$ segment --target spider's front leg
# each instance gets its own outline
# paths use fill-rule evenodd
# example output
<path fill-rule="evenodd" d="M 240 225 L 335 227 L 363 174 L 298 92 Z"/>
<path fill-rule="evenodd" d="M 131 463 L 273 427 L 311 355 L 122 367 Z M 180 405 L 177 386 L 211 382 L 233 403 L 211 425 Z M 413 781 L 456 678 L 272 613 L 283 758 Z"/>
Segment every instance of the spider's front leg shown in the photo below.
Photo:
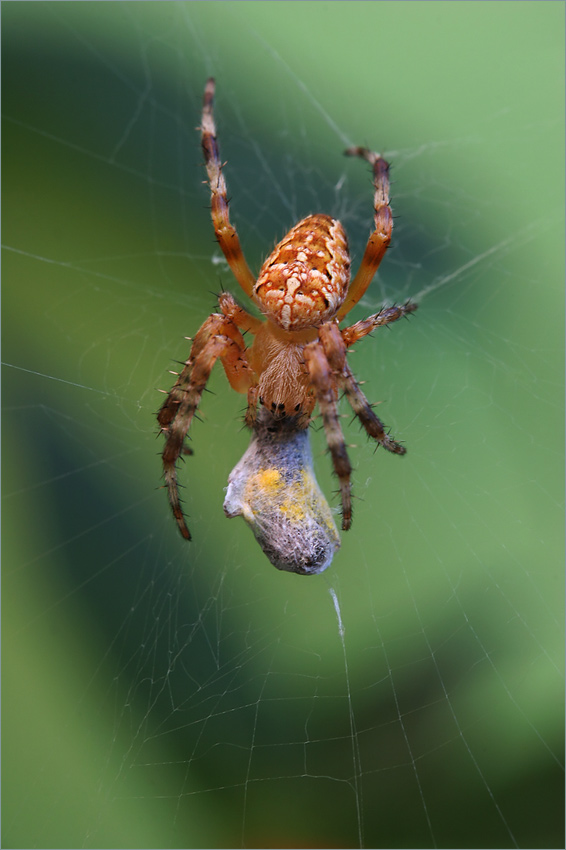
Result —
<path fill-rule="evenodd" d="M 220 357 L 231 386 L 239 392 L 246 393 L 254 382 L 254 373 L 247 361 L 243 337 L 231 319 L 225 315 L 213 314 L 203 324 L 194 338 L 190 356 L 157 416 L 161 432 L 167 437 L 162 455 L 164 476 L 172 511 L 183 537 L 188 540 L 192 539 L 181 507 L 178 486 L 176 463 L 183 451 L 185 439 L 216 360 Z"/>
<path fill-rule="evenodd" d="M 326 438 L 333 463 L 334 469 L 339 481 L 342 506 L 342 530 L 348 530 L 351 525 L 352 516 L 351 497 L 351 473 L 352 469 L 347 452 L 343 433 L 338 420 L 336 383 L 334 379 L 333 370 L 320 342 L 314 342 L 305 346 L 304 351 L 305 361 L 322 417 Z"/>
<path fill-rule="evenodd" d="M 348 365 L 346 357 L 347 349 L 377 328 L 387 325 L 414 312 L 418 305 L 408 300 L 405 304 L 384 308 L 377 313 L 340 331 L 336 325 L 326 325 L 321 328 L 321 336 L 329 361 L 336 372 L 339 385 L 343 390 L 355 414 L 359 419 L 367 433 L 388 451 L 398 454 L 406 454 L 406 447 L 392 439 L 386 431 L 384 425 L 374 412 L 370 403 L 362 391 Z"/>
<path fill-rule="evenodd" d="M 350 405 L 369 436 L 388 451 L 397 454 L 406 454 L 406 448 L 400 443 L 392 439 L 386 431 L 384 425 L 374 412 L 370 403 L 360 388 L 346 360 L 346 346 L 343 336 L 345 331 L 341 332 L 335 323 L 325 323 L 319 330 L 319 337 L 327 359 L 338 385 L 343 391 Z"/>

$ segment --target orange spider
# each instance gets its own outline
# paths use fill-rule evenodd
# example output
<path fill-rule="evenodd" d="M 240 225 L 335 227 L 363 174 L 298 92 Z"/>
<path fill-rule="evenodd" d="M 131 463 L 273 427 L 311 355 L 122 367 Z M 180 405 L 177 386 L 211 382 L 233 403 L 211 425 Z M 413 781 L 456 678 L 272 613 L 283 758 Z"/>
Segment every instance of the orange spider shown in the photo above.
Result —
<path fill-rule="evenodd" d="M 215 82 L 209 78 L 204 91 L 201 133 L 201 140 L 211 192 L 212 220 L 218 242 L 238 283 L 263 314 L 264 320 L 253 316 L 240 307 L 229 293 L 222 293 L 218 300 L 220 312 L 209 316 L 195 335 L 190 355 L 159 412 L 158 421 L 166 440 L 162 456 L 165 480 L 172 510 L 183 538 L 191 539 L 179 499 L 176 464 L 181 454 L 190 454 L 185 438 L 216 360 L 220 358 L 232 389 L 247 395 L 246 423 L 265 447 L 265 433 L 296 435 L 308 428 L 314 408 L 318 403 L 335 472 L 340 486 L 343 531 L 351 528 L 351 467 L 337 413 L 338 390 L 342 391 L 369 436 L 390 452 L 402 455 L 407 449 L 390 437 L 359 386 L 345 359 L 348 349 L 367 334 L 417 310 L 417 305 L 411 302 L 387 308 L 342 330 L 338 325 L 364 295 L 390 243 L 393 222 L 389 201 L 388 163 L 379 155 L 361 147 L 348 148 L 344 154 L 363 158 L 371 164 L 373 170 L 375 229 L 370 235 L 359 270 L 350 284 L 350 259 L 346 234 L 340 222 L 324 214 L 309 215 L 293 227 L 267 258 L 256 280 L 247 264 L 235 229 L 230 223 L 226 187 L 219 155 L 213 109 Z M 249 332 L 254 340 L 248 347 L 241 332 Z"/>

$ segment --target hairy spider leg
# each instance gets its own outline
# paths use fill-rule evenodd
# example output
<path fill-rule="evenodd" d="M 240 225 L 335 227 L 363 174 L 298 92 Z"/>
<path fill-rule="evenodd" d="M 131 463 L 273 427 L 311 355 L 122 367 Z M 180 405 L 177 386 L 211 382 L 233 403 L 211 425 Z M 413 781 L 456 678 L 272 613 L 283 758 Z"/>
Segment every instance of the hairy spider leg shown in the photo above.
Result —
<path fill-rule="evenodd" d="M 183 444 L 216 360 L 220 358 L 231 386 L 237 391 L 246 393 L 254 380 L 254 373 L 247 361 L 243 337 L 230 319 L 223 315 L 213 314 L 202 325 L 194 339 L 190 356 L 158 414 L 158 420 L 161 430 L 167 437 L 162 455 L 165 482 L 171 507 L 182 536 L 188 540 L 192 539 L 181 507 L 178 487 L 176 463 L 183 450 Z"/>
<path fill-rule="evenodd" d="M 235 300 L 231 294 L 227 292 L 222 292 L 218 300 L 220 308 L 225 316 L 231 320 L 243 333 L 249 332 L 253 334 L 257 334 L 264 324 L 262 320 L 251 315 L 245 310 L 237 304 Z M 254 382 L 247 388 L 247 410 L 245 416 L 245 423 L 248 428 L 254 428 L 257 415 L 257 407 L 259 399 L 259 390 L 254 378 Z"/>
<path fill-rule="evenodd" d="M 304 347 L 305 362 L 309 373 L 321 414 L 327 442 L 331 456 L 335 472 L 338 477 L 342 504 L 342 530 L 349 530 L 352 519 L 351 494 L 351 475 L 352 469 L 347 452 L 343 433 L 339 423 L 337 408 L 337 395 L 332 370 L 322 346 L 319 342 L 313 342 Z"/>
<path fill-rule="evenodd" d="M 244 333 L 249 332 L 253 334 L 257 334 L 264 322 L 260 319 L 251 315 L 237 303 L 232 295 L 227 292 L 222 292 L 218 298 L 218 304 L 223 314 L 227 317 Z"/>
<path fill-rule="evenodd" d="M 417 310 L 418 305 L 408 300 L 405 304 L 391 307 L 383 308 L 377 313 L 370 316 L 348 327 L 342 329 L 341 334 L 345 344 L 346 348 L 349 348 L 359 340 L 373 331 L 378 327 L 382 327 L 407 316 Z"/>
<path fill-rule="evenodd" d="M 380 155 L 362 147 L 352 147 L 343 152 L 348 156 L 356 156 L 366 160 L 372 165 L 374 192 L 374 213 L 375 229 L 370 236 L 358 271 L 351 283 L 345 300 L 337 314 L 337 318 L 340 322 L 365 294 L 390 243 L 393 225 L 389 193 L 389 165 Z"/>
<path fill-rule="evenodd" d="M 246 294 L 251 298 L 255 279 L 245 259 L 236 230 L 230 223 L 226 184 L 222 171 L 222 164 L 220 160 L 213 109 L 215 86 L 214 78 L 210 78 L 206 84 L 204 93 L 201 132 L 201 143 L 211 191 L 211 217 L 217 240 L 236 279 Z"/>
<path fill-rule="evenodd" d="M 370 403 L 360 388 L 347 362 L 346 355 L 346 347 L 341 333 L 336 324 L 328 323 L 319 328 L 320 341 L 337 384 L 343 391 L 354 413 L 358 418 L 369 436 L 385 449 L 396 454 L 406 454 L 406 447 L 392 439 L 387 433 L 384 425 L 374 412 Z"/>

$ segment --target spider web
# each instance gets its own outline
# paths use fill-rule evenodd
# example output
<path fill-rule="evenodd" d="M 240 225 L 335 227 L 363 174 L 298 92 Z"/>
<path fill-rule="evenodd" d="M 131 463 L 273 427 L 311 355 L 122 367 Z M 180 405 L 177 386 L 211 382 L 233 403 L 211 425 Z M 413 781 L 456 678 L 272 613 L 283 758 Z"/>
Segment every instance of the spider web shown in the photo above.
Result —
<path fill-rule="evenodd" d="M 318 4 L 94 3 L 3 4 L 4 103 L 4 766 L 4 847 L 563 847 L 563 546 L 562 539 L 563 311 L 563 70 L 563 4 Z M 320 210 L 342 218 L 357 266 L 372 222 L 368 167 L 340 156 L 347 144 L 381 147 L 392 163 L 393 245 L 353 320 L 410 297 L 421 304 L 415 316 L 358 344 L 349 362 L 394 435 L 409 447 L 404 459 L 376 452 L 341 407 L 354 468 L 354 524 L 328 572 L 314 579 L 279 573 L 270 566 L 242 521 L 226 521 L 221 508 L 227 477 L 249 442 L 241 423 L 243 399 L 230 392 L 221 370 L 215 371 L 192 434 L 195 453 L 180 472 L 194 542 L 180 540 L 160 486 L 160 465 L 154 413 L 176 367 L 222 286 L 240 296 L 212 236 L 197 127 L 204 79 L 217 77 L 217 118 L 233 217 L 252 270 L 298 218 Z M 336 487 L 316 422 L 312 436 L 318 480 L 328 497 Z"/>

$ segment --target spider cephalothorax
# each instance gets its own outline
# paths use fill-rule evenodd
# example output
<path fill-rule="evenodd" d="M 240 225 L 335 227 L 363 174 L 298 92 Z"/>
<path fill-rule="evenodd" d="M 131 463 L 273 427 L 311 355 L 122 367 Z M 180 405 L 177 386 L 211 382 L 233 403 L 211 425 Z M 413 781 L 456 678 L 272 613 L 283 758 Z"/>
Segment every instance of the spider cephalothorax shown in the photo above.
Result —
<path fill-rule="evenodd" d="M 257 476 L 257 461 L 275 450 L 271 432 L 277 430 L 286 446 L 284 462 L 278 459 L 270 469 L 261 467 L 259 481 L 273 486 L 265 492 L 281 493 L 281 481 L 299 481 L 307 462 L 302 437 L 293 445 L 292 436 L 307 429 L 314 409 L 318 403 L 335 472 L 339 480 L 342 508 L 342 530 L 351 526 L 351 468 L 337 412 L 338 393 L 342 391 L 369 436 L 390 452 L 403 455 L 406 448 L 390 437 L 361 390 L 346 361 L 347 350 L 365 335 L 418 309 L 413 302 L 387 308 L 342 330 L 338 325 L 366 291 L 390 243 L 392 227 L 389 193 L 388 164 L 381 156 L 364 148 L 348 148 L 346 155 L 361 157 L 371 164 L 373 173 L 375 230 L 370 235 L 359 270 L 350 284 L 350 259 L 346 235 L 340 222 L 324 214 L 309 215 L 292 228 L 266 259 L 256 280 L 247 264 L 236 231 L 230 223 L 226 187 L 219 156 L 213 112 L 214 80 L 208 79 L 204 94 L 201 137 L 211 192 L 212 219 L 217 240 L 238 283 L 263 314 L 263 320 L 249 314 L 226 292 L 219 297 L 219 312 L 208 317 L 195 336 L 190 355 L 158 414 L 159 426 L 166 439 L 163 455 L 164 476 L 173 512 L 183 537 L 191 539 L 179 500 L 176 466 L 180 454 L 189 452 L 184 441 L 212 369 L 219 357 L 232 389 L 247 395 L 246 424 L 255 431 L 251 448 L 236 469 L 241 475 Z M 268 543 L 262 545 L 276 566 L 302 573 L 319 571 L 329 564 L 328 556 L 318 569 L 284 566 L 269 555 Z M 247 505 L 241 511 L 254 526 L 254 508 Z M 290 457 L 302 458 L 294 474 L 289 474 Z M 323 517 L 320 528 L 328 526 L 326 512 L 315 507 L 314 514 Z M 255 530 L 259 540 L 264 542 L 269 532 Z M 246 331 L 254 337 L 249 347 L 243 339 Z M 330 550 L 338 544 L 329 531 Z M 253 455 L 249 468 L 243 461 Z"/>

